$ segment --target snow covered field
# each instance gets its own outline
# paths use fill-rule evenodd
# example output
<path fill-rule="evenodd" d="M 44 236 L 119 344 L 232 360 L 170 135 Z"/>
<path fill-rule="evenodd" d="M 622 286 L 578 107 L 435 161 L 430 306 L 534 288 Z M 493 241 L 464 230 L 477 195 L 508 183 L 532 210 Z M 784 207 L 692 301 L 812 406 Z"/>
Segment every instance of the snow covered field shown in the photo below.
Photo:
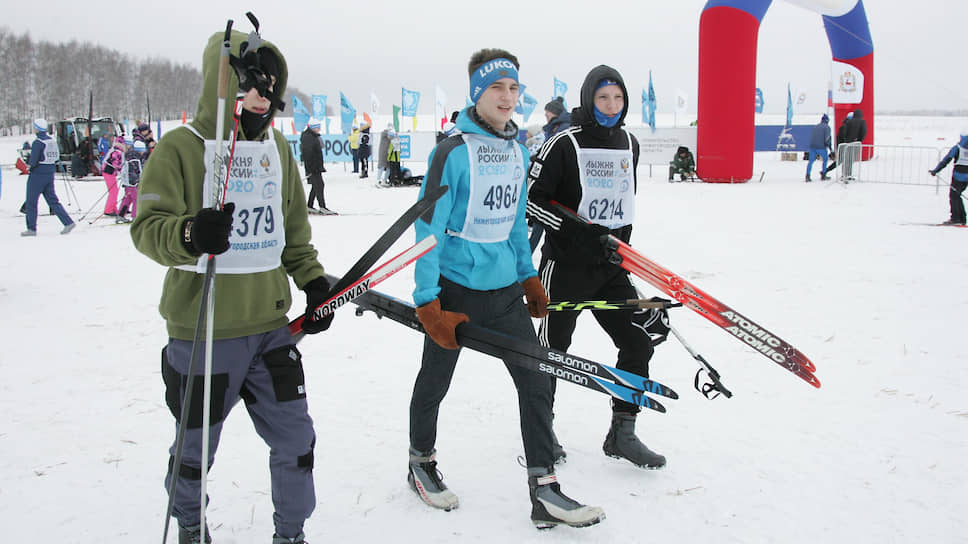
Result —
<path fill-rule="evenodd" d="M 673 324 L 720 373 L 735 397 L 708 401 L 691 387 L 697 365 L 673 338 L 657 349 L 651 375 L 680 391 L 666 414 L 644 413 L 639 419 L 640 437 L 670 460 L 662 471 L 645 471 L 603 455 L 600 448 L 610 421 L 606 397 L 563 383 L 558 389 L 556 430 L 570 457 L 558 470 L 564 493 L 604 508 L 608 517 L 598 527 L 537 532 L 530 524 L 526 475 L 515 459 L 522 454 L 513 386 L 500 362 L 466 350 L 442 410 L 437 456 L 446 482 L 461 498 L 460 509 L 447 513 L 426 508 L 406 486 L 408 403 L 423 338 L 401 325 L 341 309 L 330 330 L 302 342 L 311 411 L 318 435 L 316 454 L 317 510 L 305 527 L 309 542 L 633 542 L 744 543 L 968 542 L 968 399 L 968 363 L 962 335 L 968 301 L 968 230 L 908 225 L 948 218 L 947 188 L 802 183 L 806 162 L 781 162 L 777 153 L 757 154 L 755 172 L 766 172 L 765 181 L 732 186 L 665 182 L 665 169 L 641 167 L 633 246 L 790 341 L 814 361 L 823 387 L 815 390 L 686 309 L 672 310 Z M 19 238 L 24 180 L 8 166 L 23 138 L 0 139 L 3 168 L 0 220 L 4 251 L 0 287 L 0 373 L 0 513 L 7 542 L 159 542 L 166 503 L 163 478 L 175 425 L 163 401 L 158 352 L 167 340 L 157 306 L 164 269 L 133 249 L 127 227 L 86 219 L 68 236 L 60 236 L 56 217 L 41 216 L 37 238 Z M 239 407 L 228 420 L 209 483 L 209 521 L 216 544 L 269 542 L 272 532 L 266 448 Z M 326 270 L 339 276 L 417 195 L 417 188 L 378 189 L 331 163 L 326 179 L 326 203 L 345 216 L 312 217 L 314 240 Z M 966 119 L 878 118 L 878 144 L 951 146 Z M 584 315 L 570 351 L 611 365 L 615 349 L 589 315 Z M 73 183 L 70 212 L 77 220 L 106 189 L 100 179 Z M 409 300 L 413 275 L 408 270 L 380 286 L 380 290 Z M 64 182 L 57 181 L 58 196 L 68 202 Z M 304 310 L 300 293 L 291 317 Z M 658 293 L 640 282 L 646 297 Z"/>

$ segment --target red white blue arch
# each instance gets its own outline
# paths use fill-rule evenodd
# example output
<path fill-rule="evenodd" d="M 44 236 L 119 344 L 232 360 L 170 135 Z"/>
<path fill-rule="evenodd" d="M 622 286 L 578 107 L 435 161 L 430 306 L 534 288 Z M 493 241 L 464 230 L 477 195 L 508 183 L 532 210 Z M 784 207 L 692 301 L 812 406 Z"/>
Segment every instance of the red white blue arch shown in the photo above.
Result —
<path fill-rule="evenodd" d="M 701 14 L 699 39 L 697 171 L 702 180 L 714 182 L 740 182 L 749 180 L 753 175 L 754 126 L 757 41 L 759 26 L 773 0 L 709 0 Z M 834 70 L 833 86 L 835 97 L 835 128 L 848 112 L 861 108 L 868 125 L 868 131 L 864 143 L 872 143 L 874 135 L 873 94 L 873 48 L 867 16 L 861 0 L 789 0 L 822 15 L 832 54 Z"/>

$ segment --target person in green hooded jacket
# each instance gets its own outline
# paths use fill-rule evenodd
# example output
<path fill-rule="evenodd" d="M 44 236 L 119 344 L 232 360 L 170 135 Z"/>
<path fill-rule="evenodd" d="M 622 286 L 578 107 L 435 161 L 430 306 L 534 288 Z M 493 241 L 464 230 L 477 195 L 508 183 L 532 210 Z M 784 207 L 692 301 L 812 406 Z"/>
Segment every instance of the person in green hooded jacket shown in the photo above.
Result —
<path fill-rule="evenodd" d="M 286 106 L 279 98 L 285 94 L 288 73 L 284 58 L 275 46 L 256 34 L 231 33 L 231 66 L 227 96 L 240 96 L 243 108 L 225 190 L 224 207 L 213 206 L 213 162 L 215 142 L 219 56 L 224 33 L 212 35 L 203 53 L 203 88 L 194 121 L 165 134 L 152 154 L 141 181 L 138 214 L 130 233 L 137 249 L 168 269 L 161 292 L 160 312 L 166 322 L 169 341 L 162 353 L 162 373 L 166 388 L 166 401 L 178 425 L 186 424 L 183 457 L 178 468 L 170 458 L 165 487 L 176 473 L 172 513 L 179 525 L 179 544 L 211 540 L 200 522 L 203 365 L 198 360 L 191 372 L 196 375 L 190 396 L 185 392 L 208 255 L 216 255 L 209 460 L 212 465 L 224 419 L 241 397 L 258 433 L 268 443 L 275 531 L 273 544 L 303 543 L 303 526 L 316 505 L 312 471 L 315 434 L 308 411 L 301 357 L 287 328 L 287 313 L 292 302 L 288 276 L 307 294 L 307 307 L 303 330 L 312 334 L 329 328 L 332 314 L 318 320 L 312 311 L 325 300 L 330 287 L 311 241 L 311 230 L 298 166 L 283 135 L 271 127 L 272 117 Z M 232 147 L 232 101 L 225 105 L 224 154 Z M 190 408 L 183 422 L 180 405 L 187 397 Z"/>

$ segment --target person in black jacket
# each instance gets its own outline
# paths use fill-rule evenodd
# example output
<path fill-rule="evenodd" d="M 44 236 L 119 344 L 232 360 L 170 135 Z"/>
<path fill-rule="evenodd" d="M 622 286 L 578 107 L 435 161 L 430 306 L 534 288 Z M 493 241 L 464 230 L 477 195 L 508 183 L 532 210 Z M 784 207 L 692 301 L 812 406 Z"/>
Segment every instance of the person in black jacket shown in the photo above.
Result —
<path fill-rule="evenodd" d="M 322 148 L 319 135 L 321 127 L 320 121 L 311 118 L 300 139 L 300 153 L 307 176 L 307 182 L 311 187 L 307 204 L 309 211 L 327 214 L 333 213 L 326 208 L 324 192 L 324 181 L 322 175 L 324 170 Z M 315 199 L 319 205 L 319 211 L 312 206 Z"/>
<path fill-rule="evenodd" d="M 606 300 L 639 298 L 627 272 L 607 260 L 601 237 L 607 233 L 629 243 L 635 215 L 636 167 L 639 156 L 639 145 L 635 137 L 621 128 L 628 111 L 628 93 L 622 77 L 613 67 L 601 65 L 588 72 L 581 90 L 581 106 L 571 113 L 572 125 L 545 143 L 529 168 L 528 216 L 546 229 L 539 276 L 551 300 Z M 618 348 L 617 368 L 648 377 L 648 365 L 653 353 L 653 344 L 639 317 L 631 310 L 592 311 L 595 318 Z M 616 400 L 612 405 L 612 421 L 603 448 L 606 455 L 626 459 L 643 468 L 658 468 L 665 465 L 665 458 L 646 447 L 635 435 L 635 420 L 640 407 Z M 563 350 L 569 348 L 579 312 L 551 312 L 540 322 L 539 339 L 544 345 Z M 556 441 L 556 462 L 564 461 L 565 452 Z"/>
<path fill-rule="evenodd" d="M 845 126 L 845 143 L 857 143 L 856 147 L 852 146 L 848 153 L 852 156 L 843 158 L 850 159 L 845 163 L 844 174 L 847 179 L 853 179 L 852 167 L 854 162 L 862 160 L 862 156 L 861 147 L 867 133 L 867 126 L 862 110 L 858 108 L 854 111 L 852 116 Z"/>
<path fill-rule="evenodd" d="M 557 133 L 567 128 L 571 125 L 571 115 L 565 110 L 563 97 L 556 97 L 545 105 L 545 117 L 547 122 L 543 129 L 545 137 L 545 141 L 549 140 Z"/>
<path fill-rule="evenodd" d="M 837 131 L 836 139 L 837 149 L 838 153 L 840 144 L 847 143 L 847 127 L 850 120 L 853 116 L 853 112 L 848 112 Z M 821 173 L 825 175 L 834 170 L 837 166 L 836 153 L 832 153 L 831 155 L 834 159 L 827 168 Z"/>
<path fill-rule="evenodd" d="M 370 131 L 370 126 L 368 123 L 364 122 L 361 127 L 359 138 L 359 156 L 361 167 L 360 178 L 363 179 L 368 177 L 368 160 L 371 154 L 371 147 L 370 140 L 371 136 Z"/>

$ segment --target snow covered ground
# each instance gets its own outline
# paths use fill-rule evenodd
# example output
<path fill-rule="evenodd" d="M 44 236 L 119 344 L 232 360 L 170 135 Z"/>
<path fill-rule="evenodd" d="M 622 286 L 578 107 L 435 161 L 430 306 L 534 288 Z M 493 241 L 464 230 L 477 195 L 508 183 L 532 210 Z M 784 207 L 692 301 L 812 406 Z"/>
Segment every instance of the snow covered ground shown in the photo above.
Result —
<path fill-rule="evenodd" d="M 598 527 L 537 532 L 530 524 L 526 475 L 515 459 L 522 454 L 513 386 L 500 362 L 466 350 L 441 414 L 437 457 L 446 482 L 461 498 L 461 509 L 447 513 L 427 508 L 409 491 L 405 479 L 409 395 L 419 363 L 421 337 L 400 325 L 342 308 L 329 331 L 303 341 L 310 406 L 318 436 L 316 455 L 317 510 L 305 527 L 309 542 L 687 542 L 691 543 L 966 542 L 968 501 L 968 360 L 961 335 L 968 303 L 968 230 L 910 225 L 947 219 L 947 188 L 802 183 L 805 162 L 784 162 L 771 152 L 756 157 L 755 172 L 766 172 L 765 181 L 732 186 L 665 182 L 665 169 L 641 167 L 634 246 L 796 345 L 815 362 L 823 388 L 815 390 L 687 310 L 673 310 L 672 322 L 718 371 L 735 396 L 708 401 L 691 387 L 697 365 L 674 339 L 660 346 L 652 363 L 653 377 L 679 390 L 681 400 L 666 402 L 668 414 L 644 413 L 639 420 L 640 437 L 670 460 L 662 471 L 643 471 L 601 453 L 610 414 L 606 397 L 563 383 L 558 389 L 556 430 L 570 457 L 558 471 L 565 493 L 606 510 L 608 518 Z M 167 340 L 157 306 L 164 269 L 134 250 L 126 228 L 87 216 L 69 236 L 60 236 L 56 217 L 41 216 L 38 238 L 19 238 L 24 179 L 8 166 L 21 137 L 0 140 L 4 165 L 0 217 L 5 258 L 0 266 L 0 374 L 0 515 L 7 542 L 159 542 L 166 500 L 162 482 L 175 426 L 163 400 L 158 351 Z M 266 450 L 241 408 L 228 419 L 211 477 L 209 518 L 215 543 L 267 543 L 272 531 Z M 378 189 L 328 164 L 326 202 L 342 216 L 312 218 L 315 243 L 329 272 L 340 275 L 397 215 L 416 198 L 416 188 Z M 950 146 L 966 119 L 878 118 L 879 143 Z M 570 351 L 610 364 L 615 350 L 588 314 L 584 315 Z M 100 180 L 74 182 L 69 211 L 77 220 L 105 190 Z M 379 289 L 409 300 L 413 274 L 405 271 Z M 59 180 L 56 190 L 66 204 L 69 192 Z"/>

